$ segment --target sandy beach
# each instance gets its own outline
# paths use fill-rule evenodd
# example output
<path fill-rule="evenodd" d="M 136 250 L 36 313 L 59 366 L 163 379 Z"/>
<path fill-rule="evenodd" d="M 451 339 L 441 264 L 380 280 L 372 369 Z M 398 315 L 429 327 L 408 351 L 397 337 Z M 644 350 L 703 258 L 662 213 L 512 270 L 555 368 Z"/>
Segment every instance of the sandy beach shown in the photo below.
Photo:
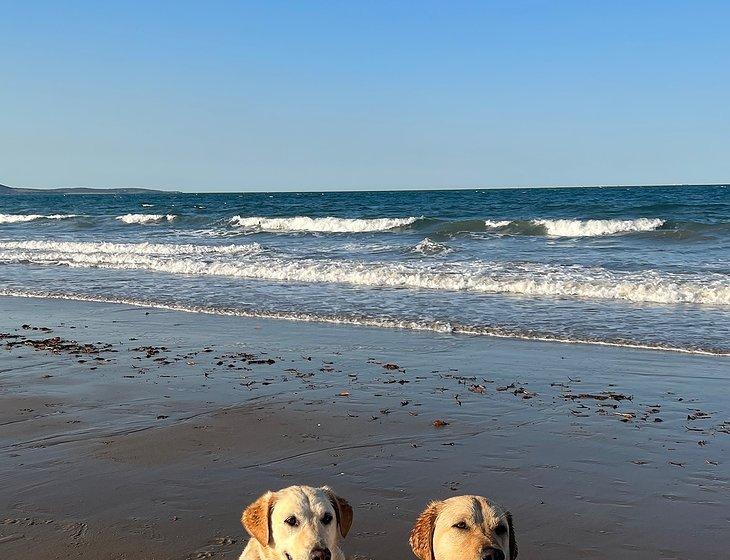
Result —
<path fill-rule="evenodd" d="M 730 369 L 726 358 L 666 352 L 216 316 L 118 305 L 3 297 L 0 301 L 0 550 L 5 557 L 31 559 L 136 559 L 237 558 L 247 539 L 238 521 L 241 510 L 264 490 L 298 483 L 331 485 L 355 506 L 355 528 L 343 545 L 348 556 L 371 558 L 411 558 L 406 536 L 416 515 L 429 500 L 464 493 L 486 494 L 513 512 L 521 558 L 560 559 L 658 558 L 677 559 L 722 558 L 730 545 L 728 498 L 730 431 L 727 391 Z"/>

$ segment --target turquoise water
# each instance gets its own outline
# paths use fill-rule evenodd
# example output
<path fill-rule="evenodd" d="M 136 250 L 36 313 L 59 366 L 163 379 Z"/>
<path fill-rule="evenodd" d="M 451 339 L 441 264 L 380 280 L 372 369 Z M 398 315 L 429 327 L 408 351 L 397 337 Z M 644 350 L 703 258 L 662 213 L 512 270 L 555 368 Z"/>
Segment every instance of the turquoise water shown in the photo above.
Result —
<path fill-rule="evenodd" d="M 362 324 L 380 327 L 427 329 L 445 332 L 643 346 L 716 353 L 730 353 L 730 196 L 727 186 L 651 187 L 318 193 L 79 195 L 33 194 L 0 196 L 0 292 L 7 295 L 60 297 L 120 301 L 195 311 Z"/>

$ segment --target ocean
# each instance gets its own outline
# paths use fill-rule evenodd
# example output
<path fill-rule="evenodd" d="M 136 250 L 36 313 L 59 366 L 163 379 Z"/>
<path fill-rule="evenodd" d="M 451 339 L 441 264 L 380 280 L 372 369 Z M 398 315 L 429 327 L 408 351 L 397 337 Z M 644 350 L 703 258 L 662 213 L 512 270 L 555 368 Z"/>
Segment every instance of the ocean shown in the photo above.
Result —
<path fill-rule="evenodd" d="M 119 302 L 197 312 L 365 325 L 372 327 L 429 330 L 460 336 L 508 337 L 577 343 L 634 346 L 695 353 L 730 355 L 730 192 L 726 186 L 445 190 L 429 191 L 193 194 L 173 193 L 116 195 L 76 194 L 23 194 L 0 196 L 0 295 Z"/>

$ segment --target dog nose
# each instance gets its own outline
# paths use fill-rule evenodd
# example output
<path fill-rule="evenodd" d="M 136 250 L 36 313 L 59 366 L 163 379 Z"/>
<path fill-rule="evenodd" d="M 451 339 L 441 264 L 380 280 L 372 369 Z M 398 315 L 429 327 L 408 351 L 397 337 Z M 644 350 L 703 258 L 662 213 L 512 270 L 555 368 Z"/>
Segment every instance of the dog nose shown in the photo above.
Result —
<path fill-rule="evenodd" d="M 331 560 L 331 551 L 327 548 L 316 548 L 311 551 L 310 560 Z"/>
<path fill-rule="evenodd" d="M 484 549 L 482 556 L 482 560 L 505 560 L 504 553 L 500 550 L 492 548 Z"/>

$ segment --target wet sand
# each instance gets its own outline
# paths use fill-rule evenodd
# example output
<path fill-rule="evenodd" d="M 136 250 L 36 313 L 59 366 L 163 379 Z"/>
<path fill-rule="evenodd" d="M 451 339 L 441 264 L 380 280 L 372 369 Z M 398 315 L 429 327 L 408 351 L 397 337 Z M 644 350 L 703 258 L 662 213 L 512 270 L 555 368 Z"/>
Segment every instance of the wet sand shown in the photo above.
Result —
<path fill-rule="evenodd" d="M 343 547 L 348 556 L 371 558 L 412 558 L 406 538 L 415 516 L 429 500 L 464 493 L 486 494 L 512 511 L 522 559 L 709 559 L 726 557 L 730 544 L 730 363 L 728 359 L 663 352 L 201 315 L 106 304 L 0 298 L 0 556 L 27 559 L 136 559 L 237 558 L 247 540 L 238 521 L 242 508 L 266 489 L 298 483 L 331 485 L 355 506 L 355 524 Z"/>

